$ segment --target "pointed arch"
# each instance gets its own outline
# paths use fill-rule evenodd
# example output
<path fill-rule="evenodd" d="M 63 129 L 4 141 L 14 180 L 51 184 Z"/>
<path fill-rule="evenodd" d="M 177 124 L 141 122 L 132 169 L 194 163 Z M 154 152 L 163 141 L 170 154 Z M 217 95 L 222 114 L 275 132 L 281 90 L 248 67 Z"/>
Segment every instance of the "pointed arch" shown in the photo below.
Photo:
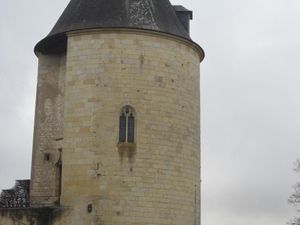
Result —
<path fill-rule="evenodd" d="M 119 117 L 119 143 L 135 143 L 135 118 L 136 116 L 134 108 L 131 106 L 127 105 L 123 107 L 122 106 Z"/>

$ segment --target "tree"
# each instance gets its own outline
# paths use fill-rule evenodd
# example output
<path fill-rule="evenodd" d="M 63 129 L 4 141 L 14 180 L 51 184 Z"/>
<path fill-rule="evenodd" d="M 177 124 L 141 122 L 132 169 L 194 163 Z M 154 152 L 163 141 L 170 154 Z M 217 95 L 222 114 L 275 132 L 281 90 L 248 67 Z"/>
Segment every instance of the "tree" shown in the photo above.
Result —
<path fill-rule="evenodd" d="M 300 213 L 300 182 L 296 184 L 295 183 L 294 189 L 294 193 L 291 195 L 290 196 L 288 200 L 289 203 L 294 205 L 299 213 Z M 288 225 L 300 225 L 300 216 L 296 217 L 289 222 Z M 298 159 L 295 164 L 295 166 L 294 170 L 296 173 L 300 173 L 300 159 Z"/>

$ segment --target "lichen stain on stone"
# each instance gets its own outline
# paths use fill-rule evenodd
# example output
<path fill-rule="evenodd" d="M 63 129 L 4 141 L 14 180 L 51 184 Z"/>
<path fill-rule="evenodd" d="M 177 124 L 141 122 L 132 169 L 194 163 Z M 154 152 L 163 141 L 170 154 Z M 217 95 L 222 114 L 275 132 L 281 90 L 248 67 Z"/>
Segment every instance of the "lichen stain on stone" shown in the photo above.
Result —
<path fill-rule="evenodd" d="M 94 216 L 93 220 L 92 225 L 105 225 L 104 221 L 99 217 L 101 216 Z"/>
<path fill-rule="evenodd" d="M 122 144 L 118 144 L 118 150 L 120 158 L 120 160 L 121 164 L 122 164 L 125 157 L 129 158 L 128 159 L 128 161 L 131 165 L 134 163 L 134 159 L 136 154 L 136 146 L 135 144 L 131 144 L 123 143 L 125 144 L 120 143 Z"/>
<path fill-rule="evenodd" d="M 141 54 L 140 57 L 140 64 L 143 65 L 144 65 L 145 58 L 143 54 Z"/>
<path fill-rule="evenodd" d="M 38 98 L 39 104 L 42 106 L 38 114 L 38 120 L 40 121 L 38 124 L 38 130 L 39 130 L 38 134 L 40 142 L 40 147 L 41 151 L 46 150 L 49 146 L 54 135 L 61 136 L 62 134 L 62 130 L 63 122 L 62 124 L 63 114 L 63 99 L 62 95 L 57 88 L 55 88 L 49 84 L 45 83 L 40 89 L 44 92 Z"/>
<path fill-rule="evenodd" d="M 144 71 L 145 58 L 144 54 L 140 54 L 139 58 L 140 64 L 140 68 L 139 66 L 140 72 L 141 75 L 142 73 L 143 75 Z"/>
<path fill-rule="evenodd" d="M 50 225 L 52 224 L 53 214 L 53 210 L 49 208 L 41 208 L 37 209 L 29 208 L 25 209 L 20 208 L 16 209 L 0 209 L 0 214 L 2 218 L 9 222 L 9 224 L 26 225 Z"/>
<path fill-rule="evenodd" d="M 52 100 L 51 101 L 57 97 L 58 93 L 58 89 L 54 87 L 51 84 L 45 83 L 40 87 L 41 92 L 39 93 L 42 93 L 38 96 L 38 100 L 42 103 L 43 103 L 44 107 L 42 108 L 42 112 L 40 112 L 40 117 L 41 121 L 44 121 L 49 113 L 50 112 L 46 110 L 50 110 L 49 108 L 45 108 L 47 107 L 45 105 L 48 99 Z M 53 109 L 52 108 L 51 111 L 53 111 Z"/>
<path fill-rule="evenodd" d="M 92 169 L 91 169 L 87 171 L 87 175 L 93 177 L 97 179 L 99 179 L 104 176 L 106 176 L 105 173 L 104 167 L 102 162 L 100 161 L 96 162 L 94 162 Z"/>

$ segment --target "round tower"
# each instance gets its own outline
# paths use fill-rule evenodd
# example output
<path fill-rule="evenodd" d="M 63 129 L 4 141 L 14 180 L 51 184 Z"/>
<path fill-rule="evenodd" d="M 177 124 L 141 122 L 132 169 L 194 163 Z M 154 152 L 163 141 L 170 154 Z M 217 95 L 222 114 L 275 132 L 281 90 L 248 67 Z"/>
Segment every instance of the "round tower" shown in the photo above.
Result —
<path fill-rule="evenodd" d="M 200 112 L 199 65 L 204 57 L 204 53 L 200 46 L 191 40 L 189 34 L 189 21 L 192 17 L 192 12 L 181 6 L 172 6 L 168 0 L 71 0 L 69 4 L 48 36 L 37 44 L 35 52 L 39 59 L 39 67 L 30 200 L 32 206 L 58 207 L 59 215 L 54 217 L 53 224 L 58 225 L 72 224 L 78 225 L 200 225 Z"/>

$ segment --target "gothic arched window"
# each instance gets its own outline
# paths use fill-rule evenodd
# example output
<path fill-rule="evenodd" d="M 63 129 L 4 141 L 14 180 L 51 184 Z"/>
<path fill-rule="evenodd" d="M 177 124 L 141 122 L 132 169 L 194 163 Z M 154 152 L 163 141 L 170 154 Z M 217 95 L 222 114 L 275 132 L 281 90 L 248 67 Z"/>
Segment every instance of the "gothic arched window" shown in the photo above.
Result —
<path fill-rule="evenodd" d="M 135 139 L 134 134 L 135 136 L 135 116 L 134 109 L 130 106 L 124 106 L 121 111 L 120 113 L 119 128 L 119 143 L 134 143 Z"/>

